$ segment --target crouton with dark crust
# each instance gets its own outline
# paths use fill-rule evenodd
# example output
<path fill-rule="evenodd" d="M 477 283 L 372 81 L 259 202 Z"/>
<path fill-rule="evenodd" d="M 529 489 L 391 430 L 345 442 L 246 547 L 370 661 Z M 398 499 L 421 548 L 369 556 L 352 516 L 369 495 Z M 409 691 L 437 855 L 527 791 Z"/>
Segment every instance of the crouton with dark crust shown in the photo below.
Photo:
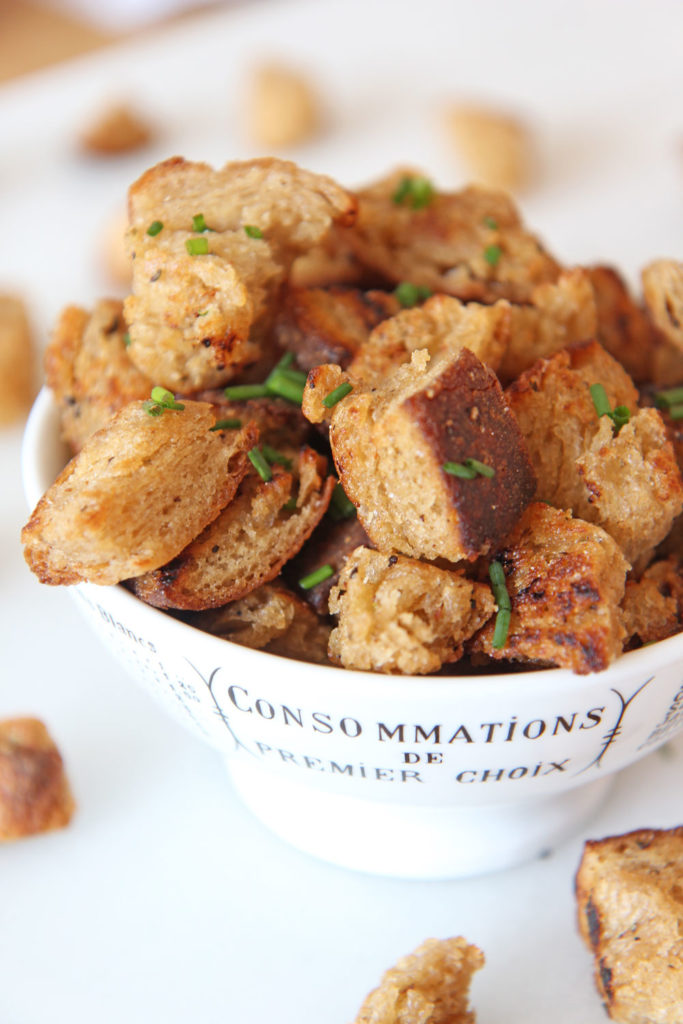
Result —
<path fill-rule="evenodd" d="M 330 514 L 331 508 L 299 553 L 284 567 L 283 574 L 293 588 L 297 588 L 299 581 L 309 575 L 322 566 L 329 565 L 333 571 L 332 576 L 311 588 L 301 591 L 301 595 L 315 610 L 320 616 L 327 616 L 330 590 L 338 582 L 339 574 L 352 551 L 361 546 L 371 547 L 371 543 L 361 524 L 355 516 L 335 521 Z"/>
<path fill-rule="evenodd" d="M 679 1024 L 683 1018 L 683 937 L 681 933 L 681 908 L 683 904 L 683 826 L 666 829 L 640 829 L 624 834 L 586 841 L 575 881 L 579 932 L 593 956 L 595 985 L 609 1017 L 621 1024 Z"/>
<path fill-rule="evenodd" d="M 630 643 L 636 640 L 643 644 L 660 640 L 680 632 L 683 627 L 683 569 L 680 558 L 673 556 L 653 562 L 638 579 L 627 580 L 623 604 L 624 621 Z"/>
<path fill-rule="evenodd" d="M 482 653 L 494 659 L 526 662 L 568 668 L 581 675 L 605 669 L 622 651 L 625 634 L 620 607 L 628 565 L 616 544 L 604 530 L 543 503 L 535 501 L 523 514 L 518 524 L 491 557 L 503 565 L 512 612 L 506 640 L 502 648 L 493 648 L 495 621 L 491 619 L 475 637 L 468 649 L 475 653 Z"/>
<path fill-rule="evenodd" d="M 70 822 L 75 809 L 75 805 L 61 756 L 45 725 L 36 718 L 19 718 L 0 721 L 0 843 L 14 840 L 64 827 Z"/>

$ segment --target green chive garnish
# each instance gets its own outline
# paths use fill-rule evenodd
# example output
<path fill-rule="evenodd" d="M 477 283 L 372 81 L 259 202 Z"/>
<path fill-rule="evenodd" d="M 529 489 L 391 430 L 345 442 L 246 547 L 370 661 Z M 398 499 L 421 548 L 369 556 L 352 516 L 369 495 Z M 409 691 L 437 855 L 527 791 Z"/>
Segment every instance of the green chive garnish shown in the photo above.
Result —
<path fill-rule="evenodd" d="M 473 458 L 466 458 L 463 463 L 447 462 L 443 464 L 444 471 L 452 475 L 465 479 L 473 479 L 478 475 L 490 478 L 495 476 L 495 469 Z"/>
<path fill-rule="evenodd" d="M 198 214 L 193 216 L 192 220 L 193 226 L 193 230 L 196 232 L 205 232 L 209 230 L 207 225 L 203 213 Z"/>
<path fill-rule="evenodd" d="M 426 178 L 418 176 L 414 177 L 407 176 L 402 178 L 392 198 L 394 203 L 398 205 L 408 201 L 414 210 L 421 209 L 429 205 L 434 197 L 435 191 L 431 182 Z"/>
<path fill-rule="evenodd" d="M 500 649 L 504 647 L 506 642 L 510 624 L 511 616 L 511 611 L 508 609 L 499 609 L 496 616 L 492 646 L 496 649 Z"/>
<path fill-rule="evenodd" d="M 227 399 L 238 401 L 264 397 L 268 396 L 268 391 L 264 384 L 247 384 L 241 385 L 228 386 L 224 388 L 224 394 Z"/>
<path fill-rule="evenodd" d="M 263 233 L 261 229 L 257 226 L 253 225 L 245 225 L 244 230 L 246 235 L 251 238 L 259 239 L 263 238 Z"/>
<path fill-rule="evenodd" d="M 297 507 L 297 501 L 296 496 L 291 496 L 287 501 L 281 508 L 285 511 L 295 511 Z"/>
<path fill-rule="evenodd" d="M 502 255 L 502 250 L 500 246 L 494 244 L 486 247 L 483 254 L 486 261 L 490 266 L 495 267 L 498 263 Z"/>
<path fill-rule="evenodd" d="M 672 420 L 677 421 L 683 419 L 683 403 L 671 406 L 668 411 L 669 415 Z"/>
<path fill-rule="evenodd" d="M 491 581 L 494 598 L 498 607 L 492 644 L 495 649 L 501 649 L 505 644 L 510 624 L 511 608 L 511 601 L 507 588 L 504 570 L 500 562 L 492 561 L 489 567 L 489 576 Z"/>
<path fill-rule="evenodd" d="M 337 482 L 333 491 L 328 511 L 332 519 L 337 521 L 354 517 L 356 514 L 356 509 L 354 505 L 347 496 L 340 482 Z"/>
<path fill-rule="evenodd" d="M 322 403 L 324 407 L 330 409 L 353 390 L 353 385 L 348 381 L 341 384 L 322 399 Z"/>
<path fill-rule="evenodd" d="M 473 458 L 468 458 L 464 460 L 467 467 L 475 470 L 477 474 L 489 478 L 495 477 L 495 469 Z"/>
<path fill-rule="evenodd" d="M 269 464 L 279 464 L 288 470 L 292 468 L 293 460 L 279 452 L 277 450 L 266 444 L 262 444 L 261 449 L 263 455 Z"/>
<path fill-rule="evenodd" d="M 657 408 L 669 410 L 672 407 L 683 405 L 683 386 L 670 389 L 655 393 L 654 399 Z"/>
<path fill-rule="evenodd" d="M 617 432 L 630 420 L 630 410 L 625 405 L 618 406 L 613 410 L 611 409 L 608 397 L 602 384 L 598 383 L 593 383 L 589 389 L 596 413 L 599 417 L 606 416 L 610 418 Z"/>
<path fill-rule="evenodd" d="M 254 467 L 263 481 L 268 483 L 272 478 L 272 472 L 261 451 L 256 446 L 248 452 L 248 457 Z"/>
<path fill-rule="evenodd" d="M 270 373 L 265 383 L 266 393 L 280 397 L 300 406 L 302 402 L 306 375 L 298 371 L 287 369 L 281 369 L 277 367 Z"/>
<path fill-rule="evenodd" d="M 487 227 L 492 230 L 498 230 L 498 224 L 496 220 L 491 216 L 486 216 L 483 221 L 483 224 Z"/>
<path fill-rule="evenodd" d="M 326 564 L 299 580 L 299 585 L 302 589 L 307 590 L 312 588 L 334 575 L 334 571 L 331 565 Z"/>
<path fill-rule="evenodd" d="M 160 233 L 163 228 L 163 224 L 160 220 L 156 220 L 151 223 L 147 229 L 147 235 L 153 237 Z"/>
<path fill-rule="evenodd" d="M 419 302 L 428 298 L 433 294 L 432 291 L 424 286 L 416 285 L 411 282 L 406 281 L 401 283 L 394 289 L 394 294 L 403 308 L 410 308 L 416 306 Z"/>
<path fill-rule="evenodd" d="M 212 428 L 211 426 L 210 431 L 217 431 L 227 429 L 239 429 L 242 425 L 242 420 L 235 418 L 218 419 Z"/>
<path fill-rule="evenodd" d="M 131 343 L 131 339 L 129 331 L 123 334 L 123 341 L 125 348 L 129 347 Z"/>
<path fill-rule="evenodd" d="M 208 238 L 191 238 L 186 240 L 185 245 L 187 253 L 194 256 L 208 254 L 209 250 Z"/>
<path fill-rule="evenodd" d="M 151 391 L 151 398 L 143 402 L 143 408 L 150 416 L 160 416 L 167 409 L 181 411 L 185 408 L 184 404 L 175 401 L 175 397 L 172 392 L 160 386 L 154 386 Z"/>
<path fill-rule="evenodd" d="M 276 365 L 275 369 L 280 369 L 282 370 L 290 368 L 294 362 L 295 357 L 293 352 L 287 350 L 283 355 Z"/>

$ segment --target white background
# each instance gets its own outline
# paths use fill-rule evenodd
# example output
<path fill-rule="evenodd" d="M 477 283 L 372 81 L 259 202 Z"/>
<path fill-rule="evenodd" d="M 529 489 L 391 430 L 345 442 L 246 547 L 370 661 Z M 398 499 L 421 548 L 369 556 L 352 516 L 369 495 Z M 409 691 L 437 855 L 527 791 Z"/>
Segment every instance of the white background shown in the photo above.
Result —
<path fill-rule="evenodd" d="M 489 877 L 434 883 L 387 880 L 343 871 L 305 857 L 273 837 L 236 802 L 218 756 L 166 717 L 119 669 L 83 625 L 67 593 L 39 586 L 24 566 L 17 534 L 26 516 L 19 480 L 19 428 L 0 437 L 3 495 L 0 522 L 0 717 L 29 713 L 45 719 L 63 751 L 80 810 L 69 829 L 0 849 L 0 1024 L 150 1024 L 225 1024 L 348 1024 L 384 970 L 427 938 L 461 934 L 484 949 L 488 963 L 474 981 L 472 997 L 480 1024 L 596 1024 L 606 1019 L 591 981 L 591 961 L 576 935 L 572 886 L 583 839 L 637 827 L 680 824 L 683 745 L 679 740 L 621 774 L 599 815 L 584 832 L 540 861 Z M 564 263 L 604 261 L 621 267 L 635 287 L 640 266 L 659 256 L 681 256 L 683 161 L 683 4 L 663 0 L 506 3 L 502 0 L 282 3 L 263 0 L 252 9 L 219 12 L 146 40 L 0 89 L 0 289 L 18 289 L 28 301 L 40 346 L 61 307 L 116 292 L 101 262 L 101 230 L 124 202 L 126 188 L 147 165 L 175 153 L 215 163 L 257 155 L 246 131 L 242 107 L 245 76 L 254 59 L 275 56 L 295 61 L 314 75 L 329 109 L 328 135 L 284 154 L 353 186 L 402 162 L 421 166 L 445 187 L 460 187 L 466 176 L 445 142 L 438 117 L 441 103 L 461 95 L 502 104 L 528 117 L 536 132 L 542 160 L 538 185 L 519 199 L 526 219 Z M 131 97 L 160 127 L 159 142 L 143 153 L 102 162 L 80 156 L 74 140 L 85 119 L 109 97 Z"/>

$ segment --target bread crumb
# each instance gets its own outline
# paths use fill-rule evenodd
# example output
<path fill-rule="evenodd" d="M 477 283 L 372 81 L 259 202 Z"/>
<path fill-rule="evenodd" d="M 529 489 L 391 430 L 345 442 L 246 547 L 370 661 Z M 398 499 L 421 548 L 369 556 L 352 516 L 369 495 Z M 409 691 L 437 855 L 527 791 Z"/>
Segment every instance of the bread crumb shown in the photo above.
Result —
<path fill-rule="evenodd" d="M 519 192 L 530 184 L 534 176 L 534 148 L 532 134 L 528 125 L 520 117 L 494 108 L 463 103 L 453 103 L 447 108 L 445 118 L 448 133 L 471 178 L 475 183 L 512 192 Z"/>
<path fill-rule="evenodd" d="M 0 842 L 6 842 L 64 827 L 70 822 L 76 806 L 64 770 L 62 758 L 45 725 L 38 719 L 27 717 L 0 721 Z"/>
<path fill-rule="evenodd" d="M 119 102 L 107 106 L 100 110 L 82 132 L 80 138 L 80 145 L 85 152 L 96 155 L 105 156 L 128 152 L 141 148 L 150 142 L 153 134 L 151 126 L 130 104 Z"/>
<path fill-rule="evenodd" d="M 322 115 L 313 82 L 304 74 L 293 68 L 279 63 L 274 62 L 260 65 L 252 70 L 248 99 L 248 127 L 250 136 L 257 144 L 267 147 L 279 148 L 306 141 L 317 134 L 322 124 Z"/>

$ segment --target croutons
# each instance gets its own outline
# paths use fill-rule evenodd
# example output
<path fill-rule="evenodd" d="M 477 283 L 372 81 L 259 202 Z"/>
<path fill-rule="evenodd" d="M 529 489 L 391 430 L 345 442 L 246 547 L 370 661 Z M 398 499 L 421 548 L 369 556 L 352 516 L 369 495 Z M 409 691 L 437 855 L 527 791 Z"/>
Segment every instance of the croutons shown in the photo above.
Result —
<path fill-rule="evenodd" d="M 503 110 L 463 102 L 450 104 L 445 113 L 446 129 L 455 150 L 460 157 L 467 170 L 469 179 L 488 187 L 517 193 L 529 184 L 534 175 L 535 155 L 532 134 L 528 125 L 522 118 Z"/>
<path fill-rule="evenodd" d="M 133 364 L 127 354 L 127 331 L 121 300 L 103 299 L 96 303 L 91 314 L 77 306 L 69 306 L 61 314 L 46 349 L 44 360 L 46 380 L 59 406 L 62 435 L 74 452 L 79 451 L 88 437 L 107 423 L 116 412 L 131 401 L 144 399 L 149 396 L 153 384 Z"/>
<path fill-rule="evenodd" d="M 252 68 L 247 93 L 247 126 L 249 135 L 260 145 L 268 149 L 282 147 L 302 142 L 316 135 L 322 125 L 322 112 L 313 82 L 302 72 L 279 63 L 272 62 Z"/>
<path fill-rule="evenodd" d="M 337 581 L 348 556 L 357 548 L 361 546 L 371 547 L 371 543 L 357 517 L 343 518 L 335 521 L 333 517 L 335 494 L 327 514 L 298 554 L 284 567 L 283 574 L 292 587 L 298 587 L 301 581 L 324 566 L 330 566 L 333 574 L 313 587 L 301 590 L 301 595 L 306 602 L 312 606 L 319 615 L 328 616 L 328 604 L 330 591 Z"/>
<path fill-rule="evenodd" d="M 644 268 L 642 272 L 643 292 L 645 303 L 656 328 L 674 347 L 683 353 L 683 262 L 672 260 L 657 260 Z"/>
<path fill-rule="evenodd" d="M 495 623 L 491 620 L 476 636 L 468 648 L 498 660 L 526 661 L 568 668 L 579 674 L 599 671 L 607 667 L 622 651 L 625 634 L 620 608 L 628 565 L 613 539 L 600 528 L 540 502 L 534 502 L 523 514 L 518 524 L 492 557 L 502 564 L 511 605 L 511 619 L 503 647 L 493 647 Z"/>
<path fill-rule="evenodd" d="M 683 484 L 660 414 L 654 409 L 637 410 L 637 392 L 626 372 L 596 341 L 562 350 L 550 359 L 541 361 L 523 375 L 507 390 L 507 398 L 524 435 L 538 480 L 537 496 L 601 526 L 616 540 L 630 564 L 645 563 L 658 543 L 665 537 L 683 506 Z M 631 412 L 630 421 L 617 430 L 608 416 L 599 417 L 589 388 L 594 384 L 602 384 L 612 409 L 625 405 Z"/>
<path fill-rule="evenodd" d="M 444 663 L 457 661 L 463 653 L 463 644 L 493 614 L 495 607 L 490 589 L 485 585 L 470 581 L 463 575 L 397 555 L 388 555 L 360 546 L 347 558 L 337 584 L 330 592 L 329 610 L 339 618 L 330 636 L 329 653 L 332 659 L 347 668 L 370 670 L 388 673 L 424 674 L 438 670 Z"/>
<path fill-rule="evenodd" d="M 17 422 L 25 417 L 37 390 L 36 369 L 36 357 L 25 305 L 17 295 L 0 294 L 0 425 L 9 425 Z"/>
<path fill-rule="evenodd" d="M 679 558 L 673 556 L 653 562 L 645 571 L 640 578 L 627 580 L 623 604 L 624 621 L 629 641 L 637 640 L 642 644 L 660 640 L 679 632 L 683 624 L 683 572 Z"/>
<path fill-rule="evenodd" d="M 143 372 L 157 383 L 174 390 L 194 391 L 223 384 L 239 369 L 259 359 L 260 336 L 272 315 L 272 302 L 295 256 L 317 242 L 335 222 L 351 223 L 355 215 L 355 200 L 329 178 L 303 171 L 294 164 L 267 158 L 228 165 L 217 172 L 207 165 L 174 158 L 152 167 L 129 189 L 129 247 L 133 260 L 133 294 L 124 303 L 131 341 L 128 355 Z"/>
<path fill-rule="evenodd" d="M 469 991 L 472 975 L 484 965 L 484 955 L 478 947 L 470 944 L 462 937 L 443 940 L 428 939 L 413 953 L 400 959 L 394 967 L 385 972 L 379 986 L 366 997 L 354 1024 L 474 1024 L 475 1014 L 469 1007 Z"/>
<path fill-rule="evenodd" d="M 466 347 L 454 355 L 446 353 L 432 360 L 424 349 L 413 354 L 411 363 L 401 367 L 382 386 L 368 387 L 356 382 L 351 393 L 332 408 L 329 439 L 341 482 L 374 546 L 385 552 L 399 552 L 418 558 L 456 562 L 464 558 L 474 560 L 511 529 L 534 492 L 535 481 L 523 439 L 507 407 L 497 377 Z M 313 393 L 316 404 L 325 394 L 325 386 L 316 385 L 316 375 L 325 377 L 325 367 L 309 375 L 304 397 L 304 412 L 308 415 Z M 468 480 L 448 472 L 448 464 L 461 464 L 470 458 L 485 466 L 484 473 Z"/>
<path fill-rule="evenodd" d="M 239 431 L 212 431 L 215 416 L 209 403 L 186 402 L 182 410 L 167 410 L 161 415 L 149 415 L 143 402 L 133 402 L 124 407 L 104 428 L 91 435 L 37 505 L 21 534 L 27 564 L 43 583 L 72 584 L 85 581 L 105 585 L 116 583 L 164 564 L 176 555 L 211 522 L 232 498 L 248 466 L 247 453 L 257 441 L 257 430 L 252 424 Z"/>
<path fill-rule="evenodd" d="M 5 842 L 65 827 L 70 821 L 76 808 L 61 756 L 45 725 L 36 718 L 18 718 L 0 721 L 0 842 Z"/>
<path fill-rule="evenodd" d="M 153 133 L 152 127 L 144 117 L 128 103 L 118 102 L 110 105 L 97 112 L 90 123 L 86 126 L 81 134 L 81 146 L 86 152 L 100 156 L 109 156 L 131 151 L 141 148 L 151 140 Z"/>
<path fill-rule="evenodd" d="M 680 1024 L 683 1010 L 683 939 L 681 935 L 681 879 L 683 875 L 683 827 L 666 829 L 641 829 L 628 833 L 586 842 L 575 882 L 580 935 L 594 956 L 596 987 L 610 1018 L 623 1024 Z"/>

